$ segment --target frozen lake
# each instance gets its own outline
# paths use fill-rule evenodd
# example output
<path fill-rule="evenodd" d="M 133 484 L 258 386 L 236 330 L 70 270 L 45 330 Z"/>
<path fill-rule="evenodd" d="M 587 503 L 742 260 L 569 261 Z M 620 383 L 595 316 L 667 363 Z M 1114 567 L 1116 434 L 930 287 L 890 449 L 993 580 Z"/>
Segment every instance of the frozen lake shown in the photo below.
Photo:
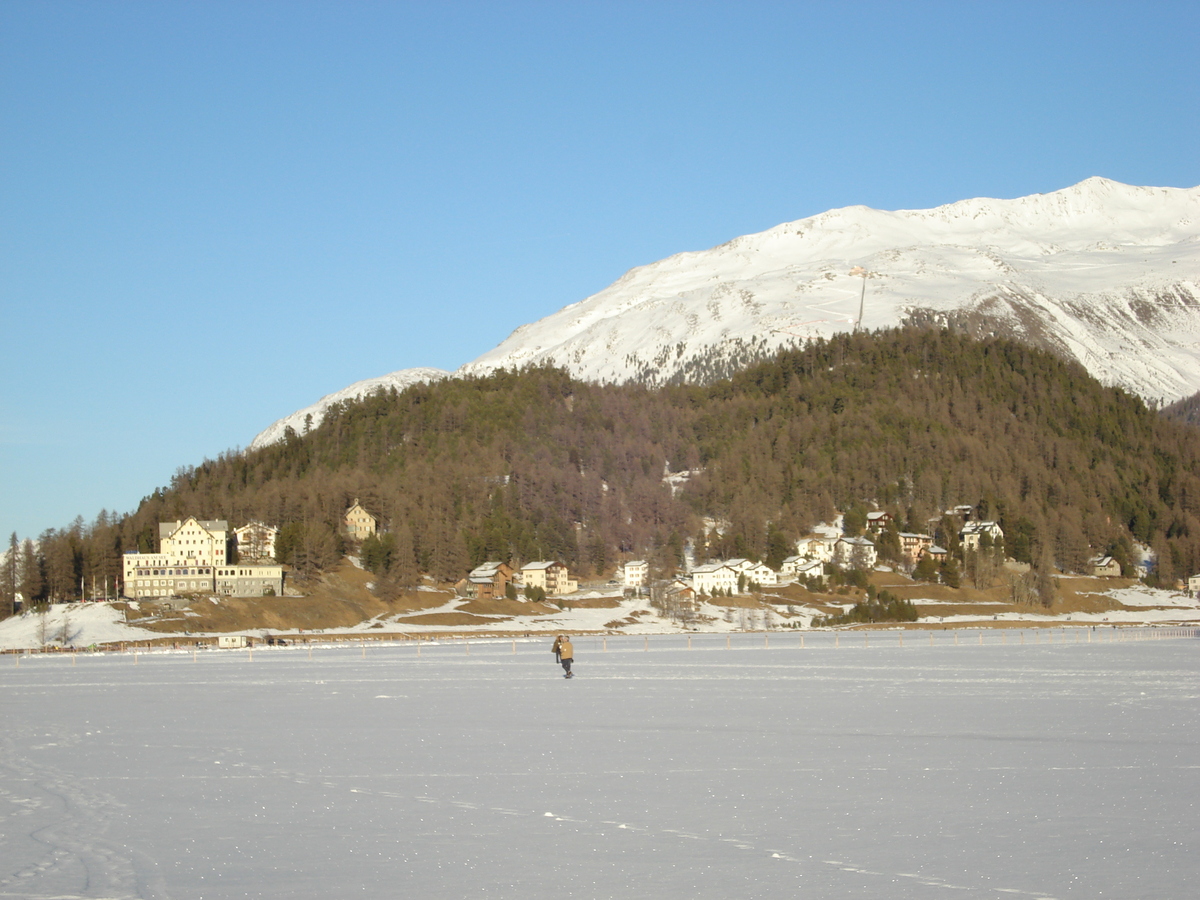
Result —
<path fill-rule="evenodd" d="M 1183 898 L 1200 886 L 1200 670 L 1197 639 L 1112 640 L 1113 632 L 1081 630 L 1054 638 L 970 632 L 896 635 L 828 635 L 758 634 L 648 637 L 578 638 L 574 681 L 560 678 L 546 639 L 396 646 L 297 648 L 77 657 L 0 658 L 0 897 L 41 898 L 723 898 Z"/>

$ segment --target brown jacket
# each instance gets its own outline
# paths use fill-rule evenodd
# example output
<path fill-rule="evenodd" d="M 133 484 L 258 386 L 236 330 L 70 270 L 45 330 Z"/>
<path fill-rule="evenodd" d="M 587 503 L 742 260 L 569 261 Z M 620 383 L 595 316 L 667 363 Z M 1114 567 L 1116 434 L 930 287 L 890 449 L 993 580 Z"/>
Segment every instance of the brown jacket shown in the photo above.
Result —
<path fill-rule="evenodd" d="M 569 639 L 562 641 L 559 645 L 559 651 L 561 659 L 566 660 L 573 660 L 573 646 L 570 640 Z"/>

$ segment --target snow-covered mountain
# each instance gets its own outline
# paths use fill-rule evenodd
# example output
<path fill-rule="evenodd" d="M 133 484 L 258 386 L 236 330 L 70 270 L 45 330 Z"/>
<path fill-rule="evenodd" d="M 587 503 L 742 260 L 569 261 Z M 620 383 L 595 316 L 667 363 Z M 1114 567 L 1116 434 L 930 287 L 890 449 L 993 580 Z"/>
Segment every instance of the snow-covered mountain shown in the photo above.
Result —
<path fill-rule="evenodd" d="M 1022 338 L 1074 357 L 1105 383 L 1124 385 L 1146 397 L 1176 399 L 1200 388 L 1200 189 L 1144 188 L 1093 178 L 1065 190 L 1011 200 L 972 199 L 929 210 L 886 212 L 859 206 L 835 210 L 736 239 L 711 250 L 679 254 L 633 270 L 599 293 L 514 332 L 505 342 L 458 371 L 470 373 L 553 361 L 586 379 L 613 381 L 635 378 L 653 383 L 702 374 L 707 361 L 740 356 L 854 328 L 862 308 L 862 328 L 875 329 L 912 321 L 947 322 Z"/>
<path fill-rule="evenodd" d="M 710 250 L 683 253 L 634 269 L 606 289 L 537 322 L 519 327 L 500 346 L 458 369 L 459 376 L 546 362 L 562 366 L 578 377 L 600 381 L 638 380 L 653 384 L 720 376 L 785 345 L 856 328 L 875 329 L 906 323 L 936 323 L 1022 339 L 1076 359 L 1102 382 L 1123 386 L 1147 398 L 1170 401 L 1200 391 L 1200 190 L 1130 186 L 1092 177 L 1064 190 L 1010 200 L 970 199 L 929 210 L 881 211 L 859 206 L 838 209 L 733 240 Z M 316 407 L 280 421 L 255 439 L 253 447 L 279 438 L 284 423 Z M 408 369 L 384 378 L 408 377 Z"/>

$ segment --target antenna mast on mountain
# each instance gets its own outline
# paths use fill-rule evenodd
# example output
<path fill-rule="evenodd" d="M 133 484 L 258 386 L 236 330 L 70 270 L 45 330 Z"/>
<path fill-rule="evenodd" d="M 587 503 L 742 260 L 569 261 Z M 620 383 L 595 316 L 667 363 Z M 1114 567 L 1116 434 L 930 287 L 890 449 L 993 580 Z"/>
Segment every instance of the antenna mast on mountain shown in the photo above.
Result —
<path fill-rule="evenodd" d="M 862 290 L 860 296 L 860 308 L 857 320 L 852 333 L 856 333 L 861 325 L 864 311 L 865 291 L 865 284 L 868 273 L 866 269 L 860 266 L 856 266 L 848 273 L 852 276 L 861 275 L 863 280 L 862 283 Z"/>

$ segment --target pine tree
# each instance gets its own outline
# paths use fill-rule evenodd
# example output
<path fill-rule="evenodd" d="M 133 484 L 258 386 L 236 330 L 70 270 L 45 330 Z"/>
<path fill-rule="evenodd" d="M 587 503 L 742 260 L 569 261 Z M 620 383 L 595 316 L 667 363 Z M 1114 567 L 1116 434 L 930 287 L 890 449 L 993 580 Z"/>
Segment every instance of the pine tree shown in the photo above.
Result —
<path fill-rule="evenodd" d="M 22 546 L 20 576 L 20 589 L 25 607 L 30 608 L 44 600 L 45 583 L 42 560 L 36 551 L 33 541 L 27 538 Z"/>
<path fill-rule="evenodd" d="M 20 545 L 17 535 L 14 531 L 10 537 L 9 546 L 4 558 L 3 564 L 0 568 L 0 616 L 6 617 L 12 615 L 15 611 L 16 598 L 19 591 Z"/>

